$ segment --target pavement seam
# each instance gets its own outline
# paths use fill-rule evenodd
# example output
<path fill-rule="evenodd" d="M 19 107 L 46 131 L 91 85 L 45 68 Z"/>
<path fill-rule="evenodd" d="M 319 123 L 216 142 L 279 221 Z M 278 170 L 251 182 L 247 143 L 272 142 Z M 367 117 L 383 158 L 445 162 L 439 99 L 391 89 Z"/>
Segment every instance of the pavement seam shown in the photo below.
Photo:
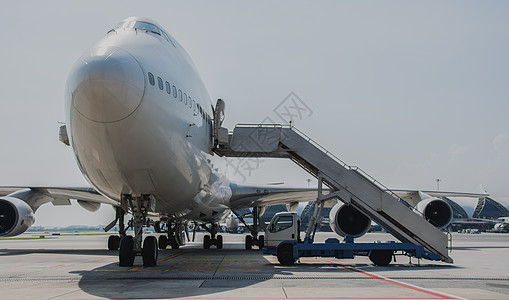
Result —
<path fill-rule="evenodd" d="M 284 287 L 282 287 L 282 289 L 284 293 L 286 299 L 288 299 L 288 296 Z"/>
<path fill-rule="evenodd" d="M 80 292 L 82 290 L 78 288 L 78 289 L 71 291 L 58 295 L 48 298 L 49 299 L 56 299 L 61 298 L 65 296 L 76 292 Z"/>
<path fill-rule="evenodd" d="M 222 257 L 221 261 L 218 265 L 212 276 L 213 277 L 215 277 L 216 274 L 221 267 L 223 263 L 225 260 L 226 255 L 229 253 L 230 248 L 227 248 L 226 251 L 222 251 L 221 254 L 222 252 Z"/>

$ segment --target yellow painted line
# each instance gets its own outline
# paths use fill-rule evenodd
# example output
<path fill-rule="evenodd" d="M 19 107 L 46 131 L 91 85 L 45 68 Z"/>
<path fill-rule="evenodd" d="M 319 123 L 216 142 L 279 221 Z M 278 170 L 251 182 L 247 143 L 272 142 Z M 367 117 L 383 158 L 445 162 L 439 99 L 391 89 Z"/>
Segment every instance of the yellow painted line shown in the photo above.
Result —
<path fill-rule="evenodd" d="M 186 252 L 180 252 L 162 259 L 161 259 L 156 262 L 160 262 L 176 257 L 185 253 Z"/>
<path fill-rule="evenodd" d="M 171 255 L 167 257 L 157 260 L 158 263 L 172 258 L 176 257 L 185 253 L 186 252 L 179 252 L 181 253 L 177 253 L 173 255 Z M 140 267 L 137 267 L 129 269 L 129 271 L 137 271 L 144 268 L 143 266 L 138 266 Z"/>

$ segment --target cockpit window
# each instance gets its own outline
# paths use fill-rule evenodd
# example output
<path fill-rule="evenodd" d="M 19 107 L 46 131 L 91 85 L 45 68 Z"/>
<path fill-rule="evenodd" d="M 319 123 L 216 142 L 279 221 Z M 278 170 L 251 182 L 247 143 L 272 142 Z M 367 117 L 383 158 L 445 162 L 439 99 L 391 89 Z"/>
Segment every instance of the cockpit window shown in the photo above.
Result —
<path fill-rule="evenodd" d="M 166 32 L 162 31 L 163 35 L 166 39 L 169 43 L 170 42 L 175 48 L 175 45 Z"/>
<path fill-rule="evenodd" d="M 140 21 L 136 21 L 134 28 L 136 29 L 149 31 L 156 34 L 161 35 L 161 30 L 156 26 L 150 23 Z"/>

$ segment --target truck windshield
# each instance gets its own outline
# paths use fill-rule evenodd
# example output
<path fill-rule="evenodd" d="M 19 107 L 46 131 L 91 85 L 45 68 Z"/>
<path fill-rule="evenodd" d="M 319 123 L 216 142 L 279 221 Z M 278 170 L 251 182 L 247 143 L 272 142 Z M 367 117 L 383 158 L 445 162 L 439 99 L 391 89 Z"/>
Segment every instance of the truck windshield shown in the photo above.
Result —
<path fill-rule="evenodd" d="M 289 228 L 293 226 L 293 217 L 291 216 L 278 216 L 271 225 L 269 230 L 271 231 L 269 232 L 278 232 Z"/>

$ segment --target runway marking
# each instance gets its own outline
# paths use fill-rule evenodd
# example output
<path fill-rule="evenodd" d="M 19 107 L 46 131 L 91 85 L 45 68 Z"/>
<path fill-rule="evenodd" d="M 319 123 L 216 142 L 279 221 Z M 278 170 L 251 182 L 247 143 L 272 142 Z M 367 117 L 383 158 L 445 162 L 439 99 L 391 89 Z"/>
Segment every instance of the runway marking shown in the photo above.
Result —
<path fill-rule="evenodd" d="M 161 259 L 157 260 L 158 263 L 172 258 L 176 257 L 185 253 L 186 252 L 179 252 L 181 253 L 177 253 Z M 130 271 L 136 271 L 140 270 L 144 268 L 144 266 L 138 266 L 140 267 L 135 267 L 128 270 Z"/>
<path fill-rule="evenodd" d="M 345 266 L 331 261 L 326 262 L 351 271 L 353 271 L 367 276 L 381 281 L 389 283 L 416 291 L 434 296 L 438 299 L 462 299 L 464 298 L 459 298 L 455 296 L 449 295 L 442 293 L 440 293 L 427 289 L 410 284 L 398 281 L 379 275 L 356 268 L 352 267 Z"/>
<path fill-rule="evenodd" d="M 165 258 L 160 259 L 156 262 L 160 262 L 176 257 L 185 253 L 186 252 L 181 252 L 177 253 L 173 255 L 171 255 Z"/>

